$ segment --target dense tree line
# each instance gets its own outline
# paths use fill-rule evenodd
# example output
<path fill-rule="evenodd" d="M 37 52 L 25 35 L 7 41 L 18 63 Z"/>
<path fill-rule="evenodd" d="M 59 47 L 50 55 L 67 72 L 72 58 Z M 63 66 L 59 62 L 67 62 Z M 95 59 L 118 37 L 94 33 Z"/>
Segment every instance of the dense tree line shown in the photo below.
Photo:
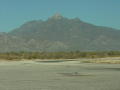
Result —
<path fill-rule="evenodd" d="M 84 52 L 76 51 L 74 52 L 14 52 L 4 53 L 0 53 L 0 59 L 13 60 L 28 59 L 70 59 L 85 58 L 96 58 L 111 57 L 115 57 L 120 56 L 120 51 L 116 51 L 102 52 Z"/>

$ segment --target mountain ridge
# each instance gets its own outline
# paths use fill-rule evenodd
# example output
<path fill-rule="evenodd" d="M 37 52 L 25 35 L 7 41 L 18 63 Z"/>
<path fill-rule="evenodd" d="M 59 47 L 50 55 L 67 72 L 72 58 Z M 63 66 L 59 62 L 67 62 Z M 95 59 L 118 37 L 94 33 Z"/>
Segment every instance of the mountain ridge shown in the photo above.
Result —
<path fill-rule="evenodd" d="M 32 52 L 32 51 L 36 52 L 51 51 L 101 51 L 120 50 L 120 31 L 116 29 L 111 28 L 102 26 L 98 26 L 82 21 L 78 18 L 71 19 L 64 17 L 63 16 L 59 14 L 55 14 L 54 16 L 50 17 L 46 20 L 45 21 L 41 20 L 36 20 L 25 23 L 21 26 L 20 27 L 15 29 L 10 32 L 9 32 L 2 36 L 0 33 L 0 37 L 2 37 L 2 39 L 0 41 L 0 52 L 8 52 L 15 51 L 13 52 L 20 51 L 28 51 Z M 5 38 L 6 36 L 6 40 Z"/>

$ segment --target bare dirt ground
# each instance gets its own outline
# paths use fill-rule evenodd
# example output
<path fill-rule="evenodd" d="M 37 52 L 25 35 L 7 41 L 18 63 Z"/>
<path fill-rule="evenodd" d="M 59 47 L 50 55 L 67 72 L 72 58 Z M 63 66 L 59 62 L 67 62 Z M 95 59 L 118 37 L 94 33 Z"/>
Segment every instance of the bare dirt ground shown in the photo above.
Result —
<path fill-rule="evenodd" d="M 53 62 L 42 62 L 38 60 L 39 61 L 19 61 L 9 62 L 1 61 L 0 64 L 0 90 L 120 90 L 120 64 L 94 64 L 90 63 L 88 64 L 82 63 L 81 64 L 79 60 L 75 61 L 59 62 L 51 61 Z"/>

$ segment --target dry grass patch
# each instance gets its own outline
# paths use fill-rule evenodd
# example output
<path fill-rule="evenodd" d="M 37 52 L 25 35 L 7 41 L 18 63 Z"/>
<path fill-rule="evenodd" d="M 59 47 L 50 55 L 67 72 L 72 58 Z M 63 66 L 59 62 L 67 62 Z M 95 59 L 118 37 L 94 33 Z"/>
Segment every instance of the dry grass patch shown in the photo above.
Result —
<path fill-rule="evenodd" d="M 120 60 L 96 60 L 92 59 L 94 60 L 83 60 L 82 63 L 99 63 L 112 64 L 120 64 Z"/>

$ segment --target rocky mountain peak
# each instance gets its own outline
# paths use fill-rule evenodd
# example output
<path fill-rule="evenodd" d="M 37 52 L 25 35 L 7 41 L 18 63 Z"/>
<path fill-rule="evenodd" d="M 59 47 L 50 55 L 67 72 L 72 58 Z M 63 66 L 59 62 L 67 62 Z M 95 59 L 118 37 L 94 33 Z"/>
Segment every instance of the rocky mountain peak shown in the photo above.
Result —
<path fill-rule="evenodd" d="M 63 16 L 59 13 L 54 14 L 51 18 L 54 19 L 58 20 L 63 18 Z"/>

